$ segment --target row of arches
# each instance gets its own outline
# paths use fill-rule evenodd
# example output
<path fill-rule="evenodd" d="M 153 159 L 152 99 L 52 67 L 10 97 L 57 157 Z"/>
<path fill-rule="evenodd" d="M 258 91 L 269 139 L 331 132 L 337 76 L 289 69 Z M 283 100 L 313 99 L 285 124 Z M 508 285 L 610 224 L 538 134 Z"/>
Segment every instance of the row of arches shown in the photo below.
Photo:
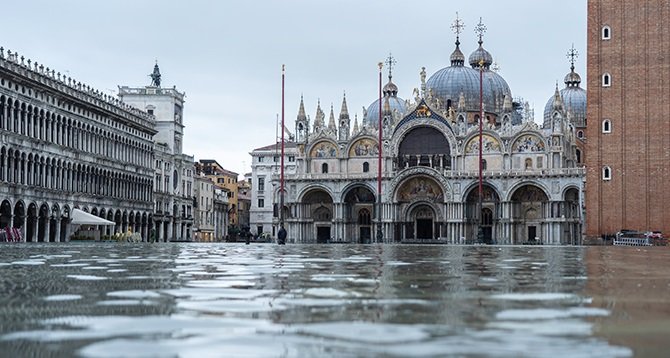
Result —
<path fill-rule="evenodd" d="M 126 133 L 117 133 L 86 122 L 65 116 L 55 111 L 46 110 L 1 94 L 0 99 L 0 128 L 14 133 L 93 154 L 104 156 L 111 159 L 130 163 L 142 166 L 151 166 L 153 149 L 150 138 L 143 139 L 133 139 Z"/>
<path fill-rule="evenodd" d="M 16 228 L 20 230 L 24 242 L 61 242 L 68 241 L 74 229 L 70 224 L 72 211 L 69 205 L 61 205 L 57 203 L 41 203 L 31 202 L 26 204 L 22 199 L 13 204 L 10 200 L 6 199 L 0 203 L 0 229 L 11 228 Z M 149 238 L 153 224 L 153 218 L 151 212 L 92 207 L 80 207 L 74 205 L 74 209 L 79 209 L 94 215 L 114 222 L 115 226 L 100 226 L 99 229 L 103 235 L 112 235 L 116 233 L 131 231 L 140 234 L 145 241 Z"/>
<path fill-rule="evenodd" d="M 514 244 L 539 242 L 553 244 L 578 244 L 581 236 L 581 210 L 579 188 L 567 187 L 559 200 L 551 199 L 546 190 L 534 183 L 524 183 L 514 188 L 503 197 L 493 185 L 487 183 L 483 187 L 482 206 L 479 208 L 479 195 L 476 183 L 466 189 L 462 202 L 445 202 L 437 182 L 426 176 L 413 176 L 398 186 L 391 203 L 383 203 L 381 207 L 382 223 L 385 241 L 394 242 L 424 242 L 432 240 L 447 240 L 453 243 L 473 242 L 477 237 L 477 228 L 482 227 L 484 242 Z M 368 242 L 374 240 L 378 211 L 376 196 L 368 185 L 358 184 L 348 188 L 337 201 L 326 187 L 313 186 L 305 190 L 296 203 L 289 205 L 288 221 L 298 242 L 314 240 L 319 243 L 331 241 Z"/>
<path fill-rule="evenodd" d="M 73 193 L 81 193 L 111 197 L 119 199 L 134 200 L 147 202 L 152 200 L 152 181 L 137 174 L 128 174 L 91 165 L 83 164 L 39 154 L 26 152 L 3 146 L 0 150 L 0 182 L 4 182 L 16 184 L 33 186 Z"/>

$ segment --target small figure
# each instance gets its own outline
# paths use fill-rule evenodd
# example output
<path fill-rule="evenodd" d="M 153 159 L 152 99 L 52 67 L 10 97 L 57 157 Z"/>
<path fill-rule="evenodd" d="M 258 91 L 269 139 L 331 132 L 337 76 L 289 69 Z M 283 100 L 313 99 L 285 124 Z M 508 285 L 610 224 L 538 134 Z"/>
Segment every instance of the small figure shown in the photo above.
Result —
<path fill-rule="evenodd" d="M 287 232 L 286 231 L 283 225 L 284 224 L 282 224 L 278 232 L 278 240 L 277 240 L 279 245 L 285 245 L 286 243 Z"/>

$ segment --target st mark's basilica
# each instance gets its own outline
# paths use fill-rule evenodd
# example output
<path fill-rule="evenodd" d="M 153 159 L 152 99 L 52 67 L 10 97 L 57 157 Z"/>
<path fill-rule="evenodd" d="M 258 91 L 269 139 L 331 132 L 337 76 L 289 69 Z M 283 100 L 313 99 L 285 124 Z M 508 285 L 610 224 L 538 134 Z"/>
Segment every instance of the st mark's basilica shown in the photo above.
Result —
<path fill-rule="evenodd" d="M 382 167 L 381 204 L 377 204 L 379 98 L 368 106 L 360 125 L 356 117 L 352 126 L 345 97 L 338 118 L 331 109 L 328 120 L 319 103 L 313 122 L 307 115 L 302 98 L 295 124 L 296 170 L 286 174 L 283 219 L 290 242 L 374 242 L 378 227 L 377 207 L 381 208 L 382 242 L 434 242 L 461 243 L 476 242 L 479 224 L 482 228 L 483 241 L 504 244 L 536 243 L 551 244 L 580 244 L 583 223 L 583 193 L 585 174 L 582 164 L 582 138 L 577 136 L 577 129 L 584 125 L 586 110 L 585 92 L 579 85 L 581 80 L 573 67 L 565 79 L 566 88 L 559 91 L 557 86 L 545 109 L 543 126 L 536 125 L 527 104 L 515 100 L 507 83 L 492 67 L 493 57 L 483 46 L 483 31 L 479 31 L 479 45 L 467 59 L 459 46 L 460 23 L 457 19 L 455 48 L 450 57 L 450 64 L 427 77 L 423 67 L 419 75 L 420 85 L 409 100 L 400 98 L 388 65 L 388 82 L 383 86 L 382 109 Z M 479 114 L 484 113 L 482 139 L 483 198 L 479 212 Z M 279 186 L 275 175 L 273 201 L 278 204 Z M 483 112 L 480 112 L 480 70 L 482 79 Z M 392 65 L 394 60 L 390 57 L 386 64 Z"/>

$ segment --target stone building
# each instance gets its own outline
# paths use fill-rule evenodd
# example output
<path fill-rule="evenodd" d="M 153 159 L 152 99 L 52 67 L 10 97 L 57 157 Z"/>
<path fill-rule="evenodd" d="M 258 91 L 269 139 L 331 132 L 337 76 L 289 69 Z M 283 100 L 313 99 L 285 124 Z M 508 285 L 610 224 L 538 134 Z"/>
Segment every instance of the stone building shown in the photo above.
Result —
<path fill-rule="evenodd" d="M 229 223 L 228 214 L 228 195 L 226 190 L 214 186 L 213 203 L 213 212 L 214 240 L 219 241 L 223 240 L 228 234 L 228 227 Z"/>
<path fill-rule="evenodd" d="M 225 169 L 215 160 L 207 159 L 201 159 L 198 163 L 196 163 L 198 172 L 203 174 L 211 180 L 212 180 L 217 188 L 223 189 L 228 196 L 228 225 L 239 226 L 238 211 L 238 173 Z"/>
<path fill-rule="evenodd" d="M 103 236 L 131 230 L 140 234 L 145 241 L 153 225 L 153 137 L 156 133 L 154 116 L 150 115 L 52 69 L 0 47 L 0 228 L 16 227 L 25 241 L 68 241 L 72 232 L 69 223 L 72 211 L 78 209 L 115 222 L 115 226 L 101 228 Z"/>
<path fill-rule="evenodd" d="M 250 154 L 252 158 L 251 191 L 250 225 L 252 230 L 259 235 L 263 233 L 270 233 L 272 237 L 276 237 L 276 233 L 279 229 L 278 210 L 280 199 L 278 196 L 279 190 L 279 185 L 281 146 L 281 141 L 274 144 L 254 149 Z M 297 148 L 295 142 L 286 142 L 284 150 L 284 163 L 286 175 L 292 175 L 296 173 L 296 166 Z"/>
<path fill-rule="evenodd" d="M 195 196 L 197 205 L 194 209 L 195 213 L 194 224 L 196 230 L 195 237 L 195 241 L 208 242 L 214 241 L 214 186 L 211 180 L 201 175 L 197 175 L 194 180 Z"/>
<path fill-rule="evenodd" d="M 383 242 L 475 242 L 481 226 L 484 242 L 511 244 L 539 241 L 548 244 L 576 244 L 581 243 L 584 170 L 577 165 L 575 126 L 570 120 L 560 93 L 556 88 L 547 128 L 537 127 L 527 105 L 513 99 L 511 91 L 505 80 L 490 68 L 494 57 L 484 48 L 481 31 L 478 46 L 469 57 L 469 68 L 458 39 L 462 23 L 458 19 L 455 25 L 457 37 L 450 65 L 437 71 L 426 80 L 425 68 L 420 72 L 420 87 L 415 89 L 412 101 L 398 98 L 398 88 L 392 81 L 392 59 L 387 60 L 388 81 L 383 89 L 381 129 L 379 126 L 379 98 L 366 109 L 361 125 L 356 117 L 352 126 L 345 97 L 338 118 L 331 107 L 328 119 L 318 103 L 314 122 L 310 123 L 301 99 L 295 126 L 296 172 L 286 176 L 285 220 L 290 242 L 370 242 L 380 226 Z M 381 210 L 377 204 L 379 198 L 377 192 L 378 138 L 380 129 L 382 136 Z M 480 211 L 478 182 L 480 141 L 483 153 L 483 202 Z M 480 77 L 483 90 L 483 111 L 480 111 Z M 478 123 L 483 114 L 483 134 L 480 140 Z"/>
<path fill-rule="evenodd" d="M 195 171 L 193 156 L 187 155 L 182 152 L 184 128 L 183 120 L 184 94 L 173 88 L 161 88 L 161 76 L 157 63 L 151 76 L 152 80 L 151 86 L 137 87 L 119 86 L 119 96 L 122 101 L 154 116 L 156 133 L 153 139 L 154 143 L 155 164 L 154 171 L 154 203 L 155 207 L 154 228 L 156 236 L 159 241 L 189 241 L 193 239 L 192 233 L 193 219 L 193 183 Z"/>
<path fill-rule="evenodd" d="M 586 127 L 587 147 L 586 236 L 591 237 L 613 234 L 622 229 L 641 230 L 660 230 L 667 234 L 670 230 L 670 213 L 665 208 L 670 199 L 670 192 L 664 186 L 670 179 L 670 119 L 670 40 L 670 0 L 641 0 L 633 3 L 611 0 L 589 0 L 587 26 L 588 115 L 589 121 Z"/>

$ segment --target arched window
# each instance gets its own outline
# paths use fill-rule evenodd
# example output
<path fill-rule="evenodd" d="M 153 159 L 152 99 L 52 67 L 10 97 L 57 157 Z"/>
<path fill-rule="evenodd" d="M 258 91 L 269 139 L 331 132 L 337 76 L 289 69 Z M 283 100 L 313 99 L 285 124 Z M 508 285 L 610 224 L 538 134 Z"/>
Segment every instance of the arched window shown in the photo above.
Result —
<path fill-rule="evenodd" d="M 482 170 L 486 170 L 487 168 L 487 161 L 484 159 L 482 159 Z"/>
<path fill-rule="evenodd" d="M 604 119 L 602 123 L 602 133 L 611 133 L 611 121 L 608 119 Z"/>
<path fill-rule="evenodd" d="M 601 32 L 601 36 L 602 40 L 607 40 L 611 39 L 611 29 L 609 26 L 605 25 L 604 27 L 603 25 Z"/>
<path fill-rule="evenodd" d="M 530 158 L 526 158 L 525 161 L 525 169 L 528 170 L 532 169 L 533 165 L 532 167 L 532 159 Z"/>
<path fill-rule="evenodd" d="M 322 166 L 322 173 L 328 173 L 328 165 L 327 163 L 323 163 Z"/>
<path fill-rule="evenodd" d="M 581 150 L 577 149 L 576 150 L 576 160 L 578 164 L 581 164 L 582 163 L 582 159 L 581 157 L 582 155 Z"/>
<path fill-rule="evenodd" d="M 364 162 L 363 165 L 363 172 L 365 173 L 369 172 L 369 164 L 368 162 Z"/>
<path fill-rule="evenodd" d="M 612 176 L 612 171 L 610 167 L 608 166 L 604 166 L 602 169 L 602 180 L 608 181 L 611 180 Z"/>
<path fill-rule="evenodd" d="M 584 138 L 584 132 L 582 130 L 578 130 L 580 131 L 577 131 L 577 137 L 581 139 Z"/>
<path fill-rule="evenodd" d="M 602 75 L 602 86 L 605 87 L 610 87 L 611 85 L 611 75 L 608 73 L 606 73 Z"/>

